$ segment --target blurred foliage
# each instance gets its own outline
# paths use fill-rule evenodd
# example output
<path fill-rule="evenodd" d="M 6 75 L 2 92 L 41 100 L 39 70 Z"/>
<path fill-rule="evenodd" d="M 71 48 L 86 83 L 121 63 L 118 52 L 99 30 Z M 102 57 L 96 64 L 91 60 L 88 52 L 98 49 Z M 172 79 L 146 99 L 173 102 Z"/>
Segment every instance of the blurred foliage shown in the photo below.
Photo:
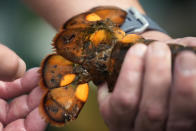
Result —
<path fill-rule="evenodd" d="M 56 31 L 41 18 L 32 12 L 24 5 L 20 1 L 6 0 L 0 0 L 0 41 L 16 52 L 19 56 L 23 58 L 27 64 L 27 69 L 40 65 L 41 60 L 48 54 L 52 52 L 51 47 L 51 43 Z M 196 0 L 140 0 L 148 15 L 158 23 L 173 37 L 196 36 L 196 18 L 195 14 L 196 10 Z M 96 98 L 96 87 L 90 89 L 90 95 L 87 103 L 86 103 L 77 120 L 68 124 L 64 127 L 60 128 L 49 126 L 46 131 L 64 131 L 62 130 L 71 131 L 104 131 L 108 130 L 103 121 L 100 115 L 98 110 L 98 106 Z"/>

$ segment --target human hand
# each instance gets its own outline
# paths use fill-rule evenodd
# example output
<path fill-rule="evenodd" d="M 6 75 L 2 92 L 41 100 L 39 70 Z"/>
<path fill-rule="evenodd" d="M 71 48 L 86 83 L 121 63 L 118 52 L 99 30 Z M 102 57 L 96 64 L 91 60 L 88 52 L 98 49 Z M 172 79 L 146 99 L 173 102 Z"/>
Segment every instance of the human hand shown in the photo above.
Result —
<path fill-rule="evenodd" d="M 196 94 L 195 90 L 196 80 L 196 55 L 191 52 L 186 51 L 179 54 L 176 59 L 174 67 L 173 77 L 172 79 L 171 64 L 171 53 L 166 43 L 176 43 L 190 45 L 196 45 L 196 38 L 190 37 L 187 38 L 158 42 L 153 43 L 147 47 L 145 45 L 141 44 L 134 45 L 127 53 L 122 66 L 120 74 L 113 92 L 109 94 L 106 84 L 101 86 L 98 91 L 98 100 L 101 113 L 110 130 L 115 131 L 123 130 L 142 131 L 165 131 L 196 130 L 194 123 L 196 119 L 196 115 L 195 111 L 196 107 Z"/>
<path fill-rule="evenodd" d="M 2 45 L 0 45 L 0 80 L 4 80 L 5 81 L 0 81 L 0 131 L 44 131 L 46 124 L 39 114 L 38 107 L 43 92 L 38 86 L 39 79 L 38 68 L 34 68 L 30 70 L 25 73 L 26 67 L 25 63 L 12 51 L 6 47 Z M 6 82 L 6 81 L 10 81 L 11 82 Z"/>

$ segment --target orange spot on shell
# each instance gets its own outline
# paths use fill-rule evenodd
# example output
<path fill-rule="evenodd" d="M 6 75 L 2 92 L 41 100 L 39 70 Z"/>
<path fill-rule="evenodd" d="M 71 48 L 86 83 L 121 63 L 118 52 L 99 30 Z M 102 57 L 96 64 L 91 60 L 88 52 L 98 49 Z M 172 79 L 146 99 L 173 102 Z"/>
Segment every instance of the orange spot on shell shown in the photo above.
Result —
<path fill-rule="evenodd" d="M 63 86 L 65 86 L 71 83 L 71 81 L 72 83 L 76 76 L 75 74 L 66 74 L 66 76 L 65 74 L 61 80 L 60 84 L 61 88 Z"/>
<path fill-rule="evenodd" d="M 83 84 L 78 85 L 76 90 L 75 95 L 77 98 L 83 102 L 87 102 L 86 101 L 88 97 L 89 88 L 87 83 Z"/>
<path fill-rule="evenodd" d="M 91 13 L 87 15 L 86 18 L 87 21 L 100 21 L 101 19 L 102 18 L 98 15 L 94 13 Z"/>
<path fill-rule="evenodd" d="M 92 44 L 98 45 L 101 41 L 106 40 L 106 36 L 107 38 L 105 30 L 99 30 L 95 32 L 90 36 L 90 40 L 94 43 Z"/>
<path fill-rule="evenodd" d="M 116 36 L 118 40 L 122 40 L 125 35 L 125 32 L 122 30 L 118 28 L 119 29 L 114 29 L 115 36 Z"/>
<path fill-rule="evenodd" d="M 128 34 L 121 40 L 120 41 L 120 42 L 127 43 L 135 43 L 141 39 L 142 39 L 142 37 L 138 35 L 134 34 Z"/>

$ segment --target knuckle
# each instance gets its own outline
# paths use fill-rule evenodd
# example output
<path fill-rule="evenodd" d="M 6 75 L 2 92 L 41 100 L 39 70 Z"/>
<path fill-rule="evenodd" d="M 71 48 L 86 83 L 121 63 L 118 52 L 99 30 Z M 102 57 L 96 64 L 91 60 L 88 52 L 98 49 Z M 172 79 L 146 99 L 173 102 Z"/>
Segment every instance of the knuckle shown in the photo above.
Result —
<path fill-rule="evenodd" d="M 111 102 L 111 106 L 116 109 L 118 110 L 116 111 L 131 112 L 135 111 L 138 104 L 138 100 L 136 96 L 135 95 L 125 94 L 120 94 L 120 95 L 113 97 L 112 96 Z"/>
<path fill-rule="evenodd" d="M 189 86 L 185 85 L 187 86 L 180 85 L 179 86 L 175 86 L 176 93 L 180 95 L 181 96 L 193 96 L 193 95 L 195 91 L 194 87 L 193 86 Z"/>
<path fill-rule="evenodd" d="M 167 86 L 171 84 L 171 71 L 170 73 L 171 68 L 169 67 L 170 65 L 153 64 L 150 68 L 152 69 L 148 70 L 147 71 L 145 77 L 145 82 L 147 85 L 154 86 L 158 86 L 162 85 L 163 86 Z"/>
<path fill-rule="evenodd" d="M 143 115 L 147 120 L 152 121 L 156 121 L 160 122 L 165 120 L 165 115 L 166 115 L 164 111 L 160 107 L 156 106 L 149 106 L 145 108 L 144 109 L 142 112 Z"/>
<path fill-rule="evenodd" d="M 153 69 L 155 69 L 151 71 L 151 74 L 155 77 L 160 76 L 160 73 L 162 77 L 160 77 L 160 79 L 163 78 L 164 79 L 168 77 L 169 74 L 170 76 L 170 71 L 168 67 L 169 66 L 165 66 L 163 65 L 157 64 L 156 67 L 155 65 Z"/>
<path fill-rule="evenodd" d="M 171 84 L 171 75 L 168 73 L 163 72 L 163 73 L 158 73 L 153 74 L 153 73 L 146 78 L 145 81 L 145 85 L 151 87 L 165 87 L 165 88 L 170 86 Z M 160 75 L 160 74 L 161 74 L 161 78 Z"/>

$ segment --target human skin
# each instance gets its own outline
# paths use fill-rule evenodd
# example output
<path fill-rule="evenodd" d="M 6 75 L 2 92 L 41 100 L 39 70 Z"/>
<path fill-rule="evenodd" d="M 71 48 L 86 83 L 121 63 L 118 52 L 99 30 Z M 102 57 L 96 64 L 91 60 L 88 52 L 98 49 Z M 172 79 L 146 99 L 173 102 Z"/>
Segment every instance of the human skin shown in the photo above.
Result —
<path fill-rule="evenodd" d="M 0 64 L 1 62 L 0 69 L 0 131 L 21 131 L 19 130 L 28 131 L 43 131 L 47 125 L 44 120 L 40 117 L 38 110 L 38 106 L 43 92 L 38 86 L 39 79 L 38 68 L 35 68 L 30 70 L 26 72 L 26 66 L 24 61 L 15 53 L 4 45 L 0 44 Z M 7 102 L 11 99 L 14 99 L 10 102 Z M 26 94 L 29 93 L 29 95 Z"/>
<path fill-rule="evenodd" d="M 26 69 L 26 66 L 23 60 L 18 56 L 11 50 L 2 44 L 0 42 L 0 64 L 1 62 L 0 67 L 0 80 L 9 81 L 11 81 L 22 76 L 22 73 L 23 75 Z"/>
<path fill-rule="evenodd" d="M 98 99 L 100 111 L 109 129 L 115 131 L 123 130 L 142 131 L 165 131 L 195 130 L 194 123 L 196 118 L 195 114 L 196 104 L 195 84 L 196 78 L 196 56 L 190 52 L 183 52 L 178 55 L 175 62 L 173 75 L 171 71 L 171 53 L 166 43 L 170 43 L 175 42 L 181 44 L 192 45 L 196 45 L 196 38 L 190 37 L 173 40 L 166 34 L 156 31 L 147 31 L 142 34 L 146 38 L 160 40 L 153 43 L 147 47 L 147 46 L 141 43 L 138 44 L 129 49 L 124 60 L 118 79 L 113 92 L 109 93 L 106 84 L 104 84 L 98 88 Z M 136 7 L 141 13 L 145 13 L 139 4 L 137 0 L 90 0 L 83 0 L 82 2 L 79 0 L 64 1 L 60 0 L 52 1 L 54 0 L 24 0 L 32 9 L 42 16 L 57 30 L 58 30 L 63 23 L 71 17 L 77 14 L 99 5 L 117 5 L 122 8 L 125 9 L 131 6 Z M 17 125 L 19 127 L 26 127 L 24 122 L 18 123 L 15 121 L 20 121 L 21 116 L 11 120 L 8 128 L 12 128 Z M 43 123 L 40 127 L 45 127 Z M 40 131 L 45 129 L 44 128 L 40 128 Z M 28 131 L 32 128 L 28 128 L 27 131 Z M 38 112 L 36 116 L 39 116 Z M 31 124 L 29 121 L 29 127 Z M 16 123 L 15 125 L 11 123 Z"/>

